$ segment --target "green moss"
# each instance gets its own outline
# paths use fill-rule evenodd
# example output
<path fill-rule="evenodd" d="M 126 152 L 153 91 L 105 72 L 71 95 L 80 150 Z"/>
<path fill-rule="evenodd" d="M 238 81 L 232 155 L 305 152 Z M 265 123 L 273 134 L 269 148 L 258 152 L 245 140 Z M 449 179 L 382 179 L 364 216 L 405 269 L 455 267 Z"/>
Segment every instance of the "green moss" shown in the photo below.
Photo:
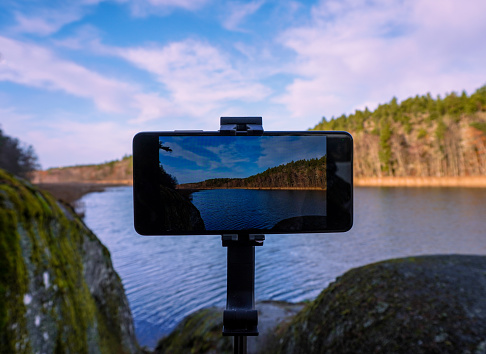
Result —
<path fill-rule="evenodd" d="M 44 316 L 48 316 L 55 327 L 52 350 L 56 352 L 87 353 L 89 349 L 90 333 L 97 333 L 97 342 L 102 353 L 123 353 L 123 348 L 121 342 L 120 323 L 114 323 L 118 318 L 118 304 L 111 299 L 105 299 L 108 309 L 99 309 L 84 279 L 83 242 L 96 240 L 95 236 L 86 228 L 80 220 L 71 215 L 69 219 L 59 207 L 58 202 L 49 194 L 38 190 L 32 186 L 17 179 L 0 169 L 0 270 L 0 347 L 3 352 L 18 352 L 17 346 L 30 338 L 24 296 L 38 293 L 38 299 L 43 299 L 47 302 L 38 309 Z M 44 285 L 44 274 L 49 274 L 49 287 Z M 105 257 L 109 257 L 108 251 L 99 243 Z M 49 309 L 44 306 L 50 300 L 54 306 Z M 30 351 L 27 347 L 20 350 Z"/>
<path fill-rule="evenodd" d="M 232 337 L 222 337 L 222 310 L 212 308 L 200 310 L 185 318 L 183 322 L 167 337 L 162 339 L 158 344 L 155 353 L 205 353 L 209 352 L 224 353 L 232 353 Z"/>
<path fill-rule="evenodd" d="M 0 348 L 12 353 L 16 351 L 15 344 L 19 342 L 27 334 L 25 328 L 25 319 L 23 315 L 25 312 L 25 306 L 23 302 L 23 297 L 27 290 L 28 279 L 24 262 L 22 262 L 22 253 L 20 245 L 20 237 L 17 231 L 17 226 L 18 218 L 14 207 L 20 203 L 18 196 L 14 188 L 3 184 L 6 182 L 10 182 L 14 179 L 10 175 L 0 171 L 0 200 L 1 204 L 0 215 L 0 328 Z M 16 328 L 11 327 L 15 322 Z"/>

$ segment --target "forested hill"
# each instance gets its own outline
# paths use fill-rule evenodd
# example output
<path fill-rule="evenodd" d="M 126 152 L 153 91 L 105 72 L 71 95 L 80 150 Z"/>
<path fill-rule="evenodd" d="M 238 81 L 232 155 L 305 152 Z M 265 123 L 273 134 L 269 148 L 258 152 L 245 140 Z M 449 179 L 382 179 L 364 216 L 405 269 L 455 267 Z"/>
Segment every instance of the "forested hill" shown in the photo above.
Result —
<path fill-rule="evenodd" d="M 486 85 L 470 95 L 452 93 L 443 97 L 433 97 L 429 94 L 406 99 L 400 102 L 395 97 L 388 103 L 380 105 L 373 111 L 366 109 L 362 111 L 358 110 L 353 114 L 340 116 L 329 121 L 324 119 L 312 129 L 317 130 L 343 130 L 351 132 L 354 139 L 354 177 L 382 177 L 386 176 L 405 177 L 445 177 L 486 176 Z M 132 156 L 127 156 L 120 160 L 98 165 L 76 166 L 50 169 L 46 171 L 35 171 L 33 177 L 34 183 L 86 182 L 128 184 L 132 182 Z M 216 181 L 219 186 L 229 181 Z M 291 174 L 285 171 L 285 176 Z"/>
<path fill-rule="evenodd" d="M 409 98 L 401 102 L 394 98 L 388 103 L 380 105 L 373 112 L 366 109 L 362 111 L 358 110 L 348 116 L 344 115 L 327 121 L 323 118 L 312 130 L 341 130 L 348 131 L 354 136 L 354 173 L 356 177 L 408 176 L 427 177 L 486 176 L 486 85 L 469 96 L 465 92 L 461 94 L 451 93 L 444 97 L 433 98 L 430 94 Z"/>
<path fill-rule="evenodd" d="M 115 184 L 132 184 L 133 174 L 133 160 L 132 156 L 125 156 L 120 160 L 116 160 L 100 164 L 71 166 L 67 167 L 53 168 L 43 171 L 34 171 L 32 179 L 34 183 L 39 184 L 64 183 L 92 183 Z"/>
<path fill-rule="evenodd" d="M 306 160 L 306 159 L 294 161 L 271 168 L 269 168 L 263 172 L 246 178 L 223 178 L 211 179 L 196 183 L 192 183 L 179 185 L 179 188 L 186 189 L 201 189 L 234 188 L 247 188 L 292 189 L 326 189 L 326 155 L 317 160 L 317 158 Z"/>

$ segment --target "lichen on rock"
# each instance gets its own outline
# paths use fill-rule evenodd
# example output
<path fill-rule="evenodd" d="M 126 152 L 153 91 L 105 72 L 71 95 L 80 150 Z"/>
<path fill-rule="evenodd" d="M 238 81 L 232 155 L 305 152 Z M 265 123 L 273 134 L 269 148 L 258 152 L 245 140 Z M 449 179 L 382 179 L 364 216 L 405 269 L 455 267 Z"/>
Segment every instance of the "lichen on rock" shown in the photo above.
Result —
<path fill-rule="evenodd" d="M 134 353 L 140 351 L 134 335 L 133 321 L 121 281 L 113 268 L 109 252 L 68 206 L 60 204 L 49 194 L 40 190 L 25 182 L 0 169 L 0 348 L 5 352 L 22 352 L 121 353 Z"/>

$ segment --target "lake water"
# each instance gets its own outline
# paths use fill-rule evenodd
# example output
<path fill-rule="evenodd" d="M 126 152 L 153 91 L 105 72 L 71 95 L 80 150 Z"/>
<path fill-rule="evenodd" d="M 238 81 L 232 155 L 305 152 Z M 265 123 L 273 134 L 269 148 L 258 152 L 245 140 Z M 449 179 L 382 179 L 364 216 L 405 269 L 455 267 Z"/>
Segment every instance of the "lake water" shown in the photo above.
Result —
<path fill-rule="evenodd" d="M 256 248 L 256 273 L 255 300 L 282 300 L 294 302 L 315 298 L 331 281 L 351 268 L 386 259 L 415 255 L 434 254 L 475 254 L 486 255 L 486 189 L 436 188 L 355 188 L 355 222 L 351 232 L 339 234 L 267 235 L 264 246 Z M 224 307 L 226 298 L 226 250 L 221 245 L 220 236 L 138 236 L 133 228 L 132 187 L 109 188 L 105 192 L 86 195 L 83 199 L 86 207 L 85 222 L 110 250 L 115 268 L 122 279 L 133 314 L 138 340 L 143 345 L 154 346 L 158 338 L 168 333 L 188 314 L 203 307 L 214 306 Z"/>
<path fill-rule="evenodd" d="M 192 202 L 200 212 L 205 224 L 206 230 L 239 230 L 255 228 L 262 229 L 270 229 L 280 221 L 297 216 L 312 215 L 326 216 L 326 191 L 320 190 L 257 190 L 235 189 L 214 189 L 212 190 L 202 190 L 192 194 Z"/>

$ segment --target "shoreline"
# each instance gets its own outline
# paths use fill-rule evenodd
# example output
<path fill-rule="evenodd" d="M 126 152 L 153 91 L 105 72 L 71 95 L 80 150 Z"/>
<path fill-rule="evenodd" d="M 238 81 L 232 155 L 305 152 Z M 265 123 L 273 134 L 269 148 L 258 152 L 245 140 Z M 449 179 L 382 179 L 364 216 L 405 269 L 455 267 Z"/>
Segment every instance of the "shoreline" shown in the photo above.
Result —
<path fill-rule="evenodd" d="M 419 188 L 423 187 L 474 188 L 486 188 L 486 176 L 463 176 L 461 177 L 354 177 L 354 187 L 400 187 Z M 94 192 L 101 192 L 110 187 L 125 186 L 129 186 L 133 185 L 133 180 L 107 180 L 103 181 L 69 182 L 32 183 L 36 186 L 51 193 L 56 199 L 60 199 L 72 206 L 86 194 Z M 238 187 L 231 189 L 274 190 L 327 190 L 320 188 L 303 188 L 299 187 L 279 188 L 260 188 L 252 187 L 248 188 Z M 224 189 L 230 188 L 193 188 L 177 188 L 179 192 L 190 194 L 199 190 Z"/>
<path fill-rule="evenodd" d="M 56 199 L 61 200 L 75 208 L 78 206 L 77 203 L 84 195 L 96 192 L 102 192 L 108 187 L 127 186 L 132 184 L 120 183 L 110 183 L 110 181 L 98 181 L 96 182 L 71 182 L 49 183 L 32 183 L 38 188 L 52 194 Z"/>
<path fill-rule="evenodd" d="M 192 187 L 184 188 L 186 187 L 179 188 L 181 187 L 176 187 L 176 190 L 190 190 L 195 191 L 206 190 L 227 189 L 237 189 L 258 190 L 320 190 L 325 191 L 327 190 L 323 188 L 313 187 L 196 187 Z"/>
<path fill-rule="evenodd" d="M 486 176 L 464 176 L 460 177 L 354 177 L 354 186 L 357 187 L 456 187 L 479 188 L 486 188 Z"/>

